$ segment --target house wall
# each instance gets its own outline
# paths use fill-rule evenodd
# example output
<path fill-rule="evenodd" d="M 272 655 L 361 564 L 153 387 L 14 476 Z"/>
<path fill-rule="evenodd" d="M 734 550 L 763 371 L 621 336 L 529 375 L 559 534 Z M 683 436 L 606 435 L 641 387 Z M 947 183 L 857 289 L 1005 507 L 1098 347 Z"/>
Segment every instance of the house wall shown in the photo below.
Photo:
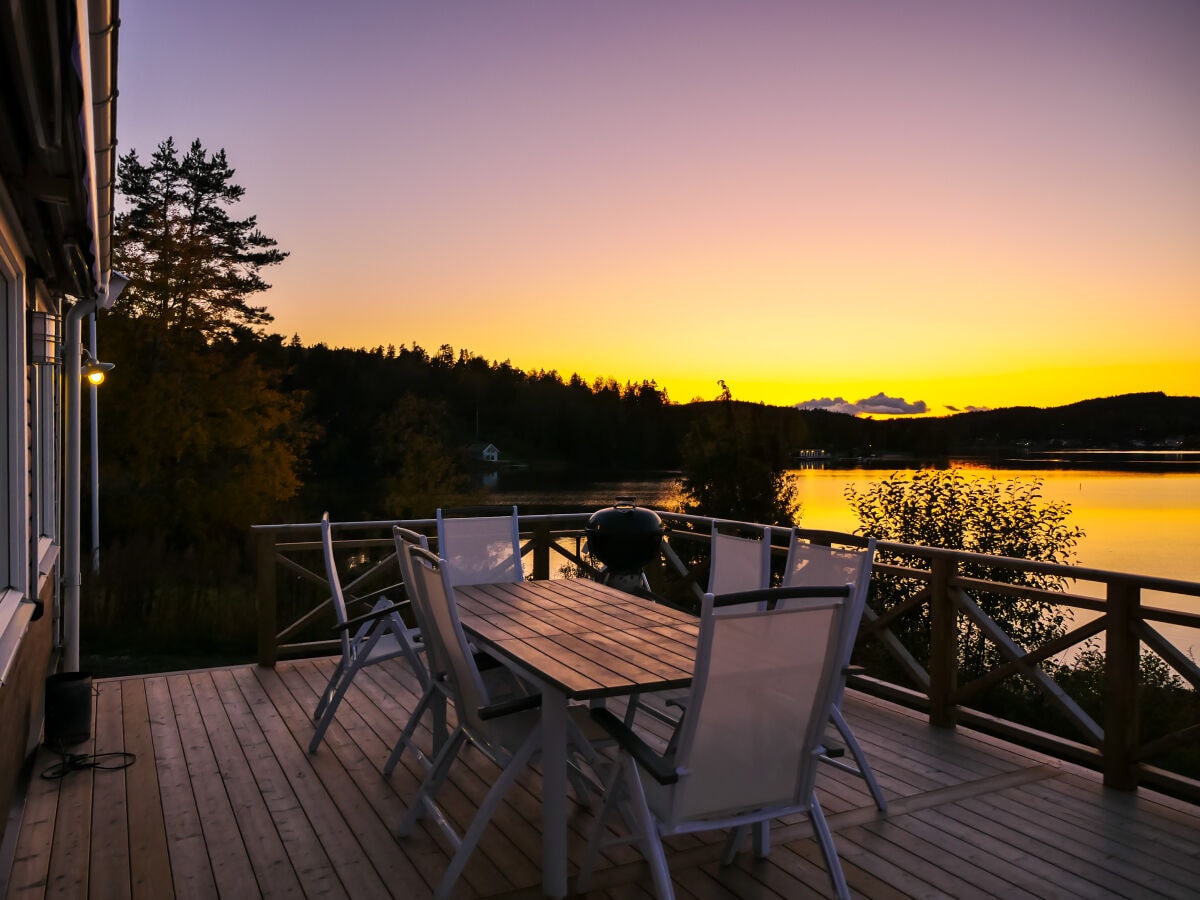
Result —
<path fill-rule="evenodd" d="M 5 830 L 28 756 L 40 737 L 45 681 L 54 651 L 57 574 L 58 516 L 59 377 L 57 368 L 30 365 L 27 328 L 31 308 L 50 309 L 50 300 L 41 284 L 27 274 L 27 240 L 11 207 L 5 183 L 0 179 L 0 372 L 0 483 L 4 506 L 0 535 L 0 828 Z M 43 603 L 43 614 L 35 620 L 34 596 Z"/>
<path fill-rule="evenodd" d="M 7 811 L 12 808 L 26 758 L 38 743 L 41 730 L 44 684 L 49 671 L 53 648 L 54 588 L 57 574 L 52 572 L 43 580 L 40 598 L 45 605 L 44 616 L 30 623 L 9 672 L 9 677 L 0 687 L 0 768 L 0 829 L 0 845 L 4 839 L 8 818 Z"/>

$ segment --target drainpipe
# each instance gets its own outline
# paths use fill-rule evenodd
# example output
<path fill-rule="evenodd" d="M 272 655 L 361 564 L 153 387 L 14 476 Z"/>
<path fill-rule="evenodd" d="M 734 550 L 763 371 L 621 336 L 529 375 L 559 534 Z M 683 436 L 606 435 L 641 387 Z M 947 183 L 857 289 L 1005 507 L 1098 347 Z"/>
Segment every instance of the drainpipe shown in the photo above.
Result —
<path fill-rule="evenodd" d="M 70 308 L 65 318 L 63 349 L 64 357 L 64 383 L 66 428 L 65 443 L 63 550 L 63 622 L 65 647 L 64 672 L 79 672 L 80 644 L 80 591 L 81 579 L 80 562 L 81 396 L 82 390 L 81 361 L 82 357 L 81 324 L 84 317 L 96 311 L 100 304 L 100 296 L 92 299 L 78 301 Z"/>
<path fill-rule="evenodd" d="M 82 320 L 100 309 L 110 308 L 129 282 L 121 273 L 111 272 L 106 286 L 93 299 L 77 301 L 66 314 L 64 329 L 64 400 L 66 423 L 65 446 L 63 547 L 63 576 L 64 672 L 79 672 L 80 639 L 81 533 L 81 418 L 82 374 Z"/>
<path fill-rule="evenodd" d="M 80 464 L 82 319 L 100 308 L 110 308 L 127 283 L 126 277 L 110 271 L 115 165 L 117 0 L 74 0 L 76 26 L 82 30 L 74 36 L 73 57 L 84 95 L 79 121 L 85 154 L 85 178 L 90 190 L 89 214 L 93 244 L 93 275 L 96 281 L 95 297 L 78 300 L 66 313 L 64 331 L 64 403 L 66 417 L 62 557 L 64 672 L 79 671 L 80 639 Z"/>

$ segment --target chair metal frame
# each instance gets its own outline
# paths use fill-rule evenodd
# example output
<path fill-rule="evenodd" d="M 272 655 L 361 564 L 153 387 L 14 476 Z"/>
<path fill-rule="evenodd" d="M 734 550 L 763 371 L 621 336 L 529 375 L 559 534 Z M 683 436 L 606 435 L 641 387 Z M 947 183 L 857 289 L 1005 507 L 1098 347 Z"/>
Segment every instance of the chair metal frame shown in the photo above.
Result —
<path fill-rule="evenodd" d="M 869 591 L 876 541 L 870 537 L 862 548 L 835 548 L 802 540 L 793 528 L 784 575 L 784 586 L 812 585 L 844 580 L 853 585 L 854 589 L 849 599 L 840 646 L 841 661 L 840 674 L 831 711 L 831 719 L 854 760 L 852 764 L 839 757 L 827 754 L 822 758 L 826 763 L 863 779 L 879 811 L 887 812 L 887 801 L 862 748 L 841 709 L 846 680 L 851 671 L 851 660 Z"/>
<path fill-rule="evenodd" d="M 605 802 L 592 828 L 575 890 L 586 893 L 599 849 L 612 843 L 638 842 L 650 866 L 658 898 L 670 900 L 674 895 L 662 840 L 668 836 L 730 827 L 723 863 L 731 862 L 743 829 L 755 826 L 755 851 L 760 857 L 768 854 L 767 824 L 774 818 L 801 813 L 810 817 L 835 891 L 841 899 L 849 896 L 837 851 L 813 787 L 824 733 L 836 690 L 845 601 L 853 588 L 845 586 L 779 588 L 704 598 L 693 681 L 675 745 L 662 757 L 610 711 L 596 708 L 591 714 L 617 741 L 622 751 L 606 785 Z M 614 841 L 605 841 L 607 819 L 614 808 L 622 815 L 631 835 Z"/>
<path fill-rule="evenodd" d="M 443 558 L 407 543 L 397 548 L 408 555 L 413 576 L 411 596 L 428 628 L 424 640 L 441 670 L 437 676 L 455 709 L 456 725 L 435 756 L 398 829 L 400 836 L 409 835 L 419 819 L 427 815 L 455 849 L 451 860 L 435 892 L 436 899 L 448 897 L 479 840 L 508 790 L 541 749 L 540 694 L 522 694 L 499 701 L 481 674 L 458 617 L 449 570 Z M 436 797 L 462 747 L 468 742 L 502 769 L 465 832 L 460 835 L 436 803 Z M 604 740 L 605 734 L 591 722 L 584 707 L 572 707 L 568 721 L 575 751 L 589 762 L 596 758 L 590 739 Z M 591 788 L 576 767 L 571 781 L 578 793 L 590 794 Z"/>
<path fill-rule="evenodd" d="M 321 545 L 331 601 L 337 621 L 335 626 L 341 645 L 341 656 L 319 700 L 313 716 L 316 727 L 308 745 L 309 754 L 316 752 L 345 694 L 357 673 L 363 667 L 399 657 L 405 658 L 424 690 L 429 680 L 429 674 L 420 656 L 419 632 L 406 624 L 399 612 L 410 605 L 408 600 L 395 603 L 380 595 L 367 614 L 351 617 L 348 611 L 347 594 L 343 589 L 335 560 L 332 535 L 333 527 L 327 511 L 321 518 Z M 362 599 L 350 595 L 350 602 Z"/>

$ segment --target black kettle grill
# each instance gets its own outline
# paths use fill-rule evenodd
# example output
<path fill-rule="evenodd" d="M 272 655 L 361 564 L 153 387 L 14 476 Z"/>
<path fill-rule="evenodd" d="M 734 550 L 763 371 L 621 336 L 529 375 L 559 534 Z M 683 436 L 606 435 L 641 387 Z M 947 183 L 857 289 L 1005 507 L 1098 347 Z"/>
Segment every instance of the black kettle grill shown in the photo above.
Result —
<path fill-rule="evenodd" d="M 606 566 L 601 575 L 604 582 L 623 589 L 632 581 L 639 587 L 644 585 L 643 569 L 658 557 L 665 528 L 660 516 L 651 509 L 637 506 L 633 497 L 617 497 L 613 506 L 602 509 L 591 515 L 586 526 L 588 552 Z"/>

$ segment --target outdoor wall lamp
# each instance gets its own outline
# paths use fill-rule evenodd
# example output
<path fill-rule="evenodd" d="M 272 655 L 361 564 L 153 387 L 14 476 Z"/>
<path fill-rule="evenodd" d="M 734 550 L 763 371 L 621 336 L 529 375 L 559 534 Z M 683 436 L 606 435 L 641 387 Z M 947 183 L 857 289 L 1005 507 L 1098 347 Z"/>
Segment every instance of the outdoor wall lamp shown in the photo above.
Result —
<path fill-rule="evenodd" d="M 29 330 L 30 348 L 29 361 L 36 365 L 58 365 L 60 361 L 60 350 L 62 339 L 61 316 L 51 312 L 33 311 L 30 315 L 30 326 Z"/>
<path fill-rule="evenodd" d="M 89 351 L 84 350 L 84 357 L 81 372 L 90 384 L 97 386 L 103 383 L 107 373 L 114 368 L 115 364 L 96 360 Z"/>

